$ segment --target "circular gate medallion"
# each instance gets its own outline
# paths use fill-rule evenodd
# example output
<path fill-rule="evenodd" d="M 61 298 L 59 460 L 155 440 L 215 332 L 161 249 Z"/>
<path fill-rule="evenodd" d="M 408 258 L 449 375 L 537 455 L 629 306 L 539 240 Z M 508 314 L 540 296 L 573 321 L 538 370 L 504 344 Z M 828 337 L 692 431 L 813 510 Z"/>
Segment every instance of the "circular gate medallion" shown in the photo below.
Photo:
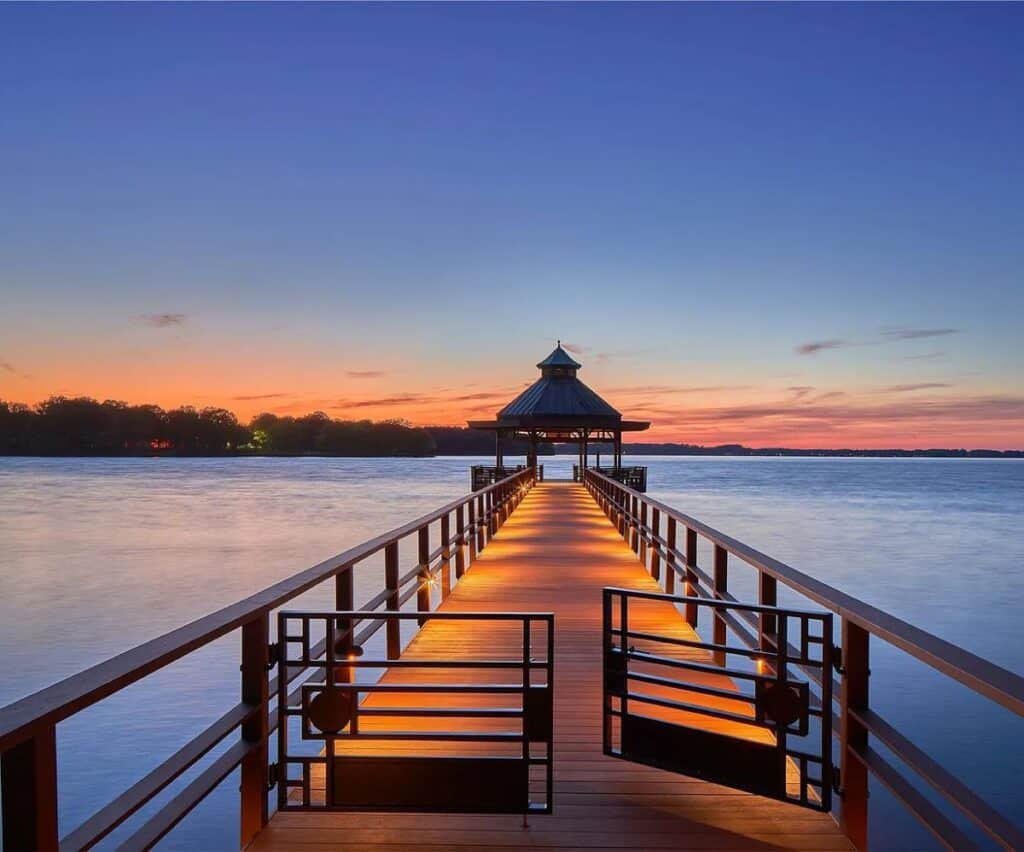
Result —
<path fill-rule="evenodd" d="M 761 706 L 765 715 L 779 725 L 785 727 L 800 719 L 803 712 L 803 703 L 798 690 L 776 683 L 767 683 L 762 687 Z"/>
<path fill-rule="evenodd" d="M 308 711 L 308 718 L 316 728 L 325 733 L 331 734 L 339 732 L 347 725 L 351 717 L 351 698 L 347 691 L 339 689 L 326 688 L 314 696 L 310 701 Z"/>

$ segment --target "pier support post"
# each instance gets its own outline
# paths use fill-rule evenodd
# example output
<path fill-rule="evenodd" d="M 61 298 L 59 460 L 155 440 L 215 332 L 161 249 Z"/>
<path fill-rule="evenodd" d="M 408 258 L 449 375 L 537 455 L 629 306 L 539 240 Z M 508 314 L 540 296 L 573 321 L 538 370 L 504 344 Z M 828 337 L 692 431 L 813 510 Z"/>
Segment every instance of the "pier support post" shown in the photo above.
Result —
<path fill-rule="evenodd" d="M 464 541 L 465 535 L 465 505 L 459 505 L 456 511 L 456 523 L 457 543 L 455 561 L 455 575 L 457 580 L 461 578 L 465 572 L 466 562 L 466 542 Z"/>
<path fill-rule="evenodd" d="M 471 565 L 476 561 L 478 552 L 477 533 L 477 523 L 475 502 L 472 498 L 468 503 L 468 521 L 469 527 L 468 532 L 469 564 Z"/>
<path fill-rule="evenodd" d="M 397 541 L 385 545 L 385 586 L 389 594 L 386 601 L 386 609 L 392 611 L 400 610 L 399 597 L 399 546 Z M 386 650 L 388 659 L 399 659 L 401 646 L 400 621 L 394 619 L 386 621 Z"/>
<path fill-rule="evenodd" d="M 660 513 L 658 509 L 652 507 L 651 516 L 651 549 L 650 572 L 653 579 L 660 581 L 661 570 L 660 572 L 661 560 L 660 553 L 661 545 L 658 540 L 660 537 Z"/>
<path fill-rule="evenodd" d="M 440 590 L 441 600 L 444 601 L 450 593 L 451 587 L 450 514 L 444 514 L 440 521 L 440 542 L 442 550 L 441 557 L 441 581 Z"/>
<path fill-rule="evenodd" d="M 269 613 L 264 613 L 243 624 L 241 634 L 241 701 L 257 709 L 241 726 L 242 739 L 252 747 L 240 764 L 240 849 L 248 846 L 263 829 L 268 821 L 268 790 L 269 770 L 268 747 L 269 724 L 268 713 L 269 685 L 268 679 Z"/>
<path fill-rule="evenodd" d="M 728 550 L 716 544 L 714 548 L 714 594 L 716 599 L 722 599 L 722 594 L 728 591 Z M 727 636 L 725 620 L 721 611 L 716 609 L 713 615 L 713 643 L 717 645 L 725 645 Z M 724 666 L 726 662 L 726 654 L 721 651 L 716 651 L 712 654 L 717 665 Z"/>
<path fill-rule="evenodd" d="M 685 595 L 689 597 L 698 597 L 698 577 L 694 569 L 697 564 L 697 535 L 695 530 L 686 527 L 686 582 Z M 698 622 L 698 608 L 696 604 L 686 604 L 685 611 L 685 617 L 690 626 L 696 629 Z"/>
<path fill-rule="evenodd" d="M 640 549 L 639 540 L 640 539 L 639 532 L 638 503 L 636 496 L 630 497 L 631 503 L 631 516 L 630 520 L 631 532 L 631 539 L 630 543 L 631 547 L 635 553 L 639 554 Z"/>
<path fill-rule="evenodd" d="M 846 618 L 842 618 L 842 671 L 840 689 L 840 825 L 843 831 L 858 850 L 867 850 L 868 843 L 868 770 L 854 754 L 855 750 L 863 751 L 868 745 L 868 730 L 853 716 L 854 712 L 868 709 L 869 689 L 869 633 Z"/>
<path fill-rule="evenodd" d="M 58 850 L 58 829 L 56 751 L 56 734 L 54 725 L 49 725 L 36 732 L 34 736 L 4 751 L 0 756 L 0 782 L 2 786 L 3 847 L 6 850 Z"/>
<path fill-rule="evenodd" d="M 650 534 L 650 530 L 648 526 L 648 509 L 646 501 L 639 499 L 640 518 L 638 531 L 639 533 L 639 549 L 638 553 L 641 562 L 647 570 L 648 539 Z"/>
<path fill-rule="evenodd" d="M 669 594 L 674 594 L 675 590 L 676 570 L 676 560 L 675 553 L 677 545 L 677 523 L 675 517 L 669 516 L 667 522 L 667 533 L 665 591 Z"/>
<path fill-rule="evenodd" d="M 429 525 L 425 525 L 418 530 L 418 562 L 419 566 L 417 596 L 417 608 L 420 613 L 429 612 L 431 608 L 431 589 L 430 556 Z M 425 623 L 426 619 L 420 618 L 416 620 L 420 627 Z"/>
<path fill-rule="evenodd" d="M 478 519 L 476 535 L 477 535 L 477 554 L 485 548 L 485 521 L 486 517 L 485 508 L 485 498 L 483 494 L 477 496 L 477 509 Z"/>

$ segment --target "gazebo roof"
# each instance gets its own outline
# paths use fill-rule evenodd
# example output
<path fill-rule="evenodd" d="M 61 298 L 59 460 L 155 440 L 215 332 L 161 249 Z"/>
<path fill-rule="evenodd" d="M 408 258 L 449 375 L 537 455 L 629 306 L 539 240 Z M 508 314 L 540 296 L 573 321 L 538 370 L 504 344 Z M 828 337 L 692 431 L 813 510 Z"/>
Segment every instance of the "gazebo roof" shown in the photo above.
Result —
<path fill-rule="evenodd" d="M 537 365 L 542 374 L 540 378 L 499 411 L 495 421 L 470 421 L 470 428 L 494 430 L 514 430 L 563 431 L 581 429 L 620 431 L 638 431 L 648 428 L 649 422 L 624 421 L 620 412 L 577 378 L 576 373 L 582 366 L 563 349 L 559 343 L 555 349 Z"/>
<path fill-rule="evenodd" d="M 574 360 L 562 347 L 559 340 L 554 350 L 543 360 L 536 365 L 540 369 L 547 367 L 568 367 L 578 369 L 583 366 Z"/>

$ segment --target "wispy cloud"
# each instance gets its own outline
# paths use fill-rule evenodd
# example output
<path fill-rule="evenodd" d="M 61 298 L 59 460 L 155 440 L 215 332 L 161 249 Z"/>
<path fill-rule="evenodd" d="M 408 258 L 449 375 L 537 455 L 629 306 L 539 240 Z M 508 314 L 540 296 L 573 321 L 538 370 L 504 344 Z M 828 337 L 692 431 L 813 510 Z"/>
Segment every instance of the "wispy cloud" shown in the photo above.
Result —
<path fill-rule="evenodd" d="M 591 351 L 591 347 L 585 346 L 581 344 L 563 342 L 561 344 L 562 348 L 571 353 L 581 355 L 585 355 Z"/>
<path fill-rule="evenodd" d="M 187 315 L 183 313 L 157 313 L 155 314 L 144 314 L 139 317 L 140 321 L 149 326 L 155 328 L 165 328 L 183 325 L 187 319 Z"/>
<path fill-rule="evenodd" d="M 747 390 L 752 387 L 748 385 L 681 386 L 665 385 L 637 385 L 633 386 L 623 386 L 607 388 L 606 392 L 622 395 L 648 395 L 689 394 L 710 393 L 730 390 Z"/>
<path fill-rule="evenodd" d="M 348 377 L 356 379 L 369 379 L 382 377 L 387 375 L 386 371 L 378 370 L 348 370 L 344 372 Z"/>
<path fill-rule="evenodd" d="M 960 329 L 950 328 L 940 328 L 920 329 L 900 327 L 882 329 L 882 336 L 887 340 L 910 340 L 943 336 L 959 333 Z"/>
<path fill-rule="evenodd" d="M 239 395 L 231 397 L 232 400 L 237 401 L 256 401 L 289 397 L 294 394 L 283 392 L 270 393 L 253 395 Z"/>
<path fill-rule="evenodd" d="M 796 353 L 800 355 L 809 355 L 826 350 L 839 348 L 848 345 L 848 342 L 840 339 L 832 339 L 828 340 L 810 342 L 798 345 L 795 349 Z"/>
<path fill-rule="evenodd" d="M 13 374 L 17 374 L 17 370 L 15 368 L 10 362 L 4 361 L 0 361 L 0 369 Z"/>
<path fill-rule="evenodd" d="M 900 384 L 887 387 L 882 389 L 882 393 L 900 393 L 911 392 L 921 390 L 947 388 L 952 386 L 950 384 L 942 382 L 923 382 L 925 383 L 907 384 Z"/>

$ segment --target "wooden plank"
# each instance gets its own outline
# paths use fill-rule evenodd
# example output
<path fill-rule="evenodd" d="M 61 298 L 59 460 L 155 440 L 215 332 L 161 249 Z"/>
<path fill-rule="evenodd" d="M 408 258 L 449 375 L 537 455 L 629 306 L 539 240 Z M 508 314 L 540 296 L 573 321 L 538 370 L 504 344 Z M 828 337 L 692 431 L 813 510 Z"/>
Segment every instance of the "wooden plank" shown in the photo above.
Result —
<path fill-rule="evenodd" d="M 339 845 L 358 850 L 447 849 L 702 849 L 850 849 L 848 842 L 828 815 L 602 755 L 602 701 L 601 588 L 612 585 L 658 593 L 659 586 L 581 485 L 547 482 L 534 488 L 446 599 L 442 611 L 554 611 L 556 624 L 554 698 L 554 814 L 531 817 L 525 829 L 517 817 L 448 814 L 278 813 L 250 848 L 260 850 Z M 403 661 L 443 655 L 466 659 L 491 659 L 521 649 L 521 630 L 495 625 L 468 633 L 454 622 L 429 622 L 403 650 Z M 675 608 L 661 601 L 630 611 L 631 628 L 694 638 L 695 634 Z M 509 718 L 415 719 L 399 718 L 402 730 L 471 730 L 497 733 L 508 729 Z M 393 683 L 464 683 L 468 673 L 413 669 L 389 670 L 384 681 Z M 369 741 L 345 744 L 346 753 L 371 754 L 408 753 L 408 744 Z M 472 752 L 472 743 L 418 742 L 416 754 L 444 756 Z M 392 693 L 368 700 L 365 707 L 423 705 L 423 695 Z M 431 695 L 431 706 L 481 706 L 481 696 Z M 519 672 L 490 669 L 476 673 L 480 682 L 516 682 Z M 361 718 L 360 730 L 394 728 L 396 719 L 368 716 Z M 716 729 L 744 727 L 751 738 L 767 736 L 767 732 L 723 720 L 709 720 Z M 514 703 L 519 696 L 494 695 L 485 704 L 493 709 Z M 680 647 L 679 655 L 709 660 L 706 651 Z M 719 684 L 730 683 L 722 674 L 700 675 Z M 707 701 L 729 705 L 729 699 L 707 697 Z M 312 786 L 325 784 L 322 771 Z M 500 748 L 519 749 L 518 741 Z"/>

